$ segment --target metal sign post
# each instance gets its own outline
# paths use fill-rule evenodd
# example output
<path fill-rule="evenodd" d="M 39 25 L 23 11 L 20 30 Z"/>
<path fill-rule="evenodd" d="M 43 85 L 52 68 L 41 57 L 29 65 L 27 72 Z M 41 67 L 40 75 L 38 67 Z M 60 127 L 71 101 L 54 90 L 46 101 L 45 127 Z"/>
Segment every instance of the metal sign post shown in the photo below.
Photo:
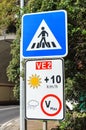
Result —
<path fill-rule="evenodd" d="M 25 103 L 24 98 L 25 98 L 24 91 L 24 81 L 22 77 L 20 77 L 20 130 L 25 130 L 25 106 L 24 103 L 25 105 L 24 101 Z M 22 54 L 22 45 L 21 47 L 22 43 L 21 44 L 22 40 L 21 41 L 22 37 L 20 40 L 20 73 L 21 73 L 23 69 L 22 62 L 23 59 Z M 20 0 L 20 8 L 23 9 L 24 5 L 24 0 Z M 22 16 L 22 9 L 20 13 L 21 13 Z"/>
<path fill-rule="evenodd" d="M 43 120 L 43 130 L 47 130 L 47 120 Z"/>

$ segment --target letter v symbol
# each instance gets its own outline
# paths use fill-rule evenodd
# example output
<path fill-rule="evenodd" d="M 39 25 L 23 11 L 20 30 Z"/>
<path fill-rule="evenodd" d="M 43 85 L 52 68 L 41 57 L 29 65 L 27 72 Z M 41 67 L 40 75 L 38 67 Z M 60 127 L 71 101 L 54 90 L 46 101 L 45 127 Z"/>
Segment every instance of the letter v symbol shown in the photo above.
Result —
<path fill-rule="evenodd" d="M 49 102 L 45 101 L 46 106 L 49 107 L 50 106 L 50 102 L 52 101 L 47 101 Z"/>

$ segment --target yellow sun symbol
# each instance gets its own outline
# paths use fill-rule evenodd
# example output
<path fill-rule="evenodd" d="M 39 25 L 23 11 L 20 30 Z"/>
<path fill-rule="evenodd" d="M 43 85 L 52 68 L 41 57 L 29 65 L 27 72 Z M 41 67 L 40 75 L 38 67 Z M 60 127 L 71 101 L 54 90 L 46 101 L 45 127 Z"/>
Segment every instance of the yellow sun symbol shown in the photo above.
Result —
<path fill-rule="evenodd" d="M 31 76 L 30 76 L 28 81 L 28 85 L 29 83 L 30 87 L 37 88 L 39 87 L 41 83 L 41 79 L 40 76 L 39 76 L 35 74 Z"/>

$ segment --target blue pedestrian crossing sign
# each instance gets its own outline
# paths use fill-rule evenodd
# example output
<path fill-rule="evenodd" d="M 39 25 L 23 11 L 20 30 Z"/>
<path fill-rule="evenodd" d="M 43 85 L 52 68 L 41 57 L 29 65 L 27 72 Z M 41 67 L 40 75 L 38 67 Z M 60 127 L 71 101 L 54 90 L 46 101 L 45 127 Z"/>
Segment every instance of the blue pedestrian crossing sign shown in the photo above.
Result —
<path fill-rule="evenodd" d="M 60 11 L 53 11 L 37 13 L 25 14 L 22 18 L 22 53 L 23 57 L 27 58 L 32 57 L 51 57 L 53 56 L 62 57 L 66 56 L 68 52 L 67 37 L 67 15 L 66 11 L 62 10 L 58 10 Z"/>

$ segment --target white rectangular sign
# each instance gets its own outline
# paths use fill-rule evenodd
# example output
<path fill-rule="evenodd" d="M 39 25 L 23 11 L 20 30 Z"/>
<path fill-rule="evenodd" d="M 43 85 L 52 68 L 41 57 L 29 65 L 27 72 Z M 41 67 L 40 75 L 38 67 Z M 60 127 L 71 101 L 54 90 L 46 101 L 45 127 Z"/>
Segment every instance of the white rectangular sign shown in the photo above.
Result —
<path fill-rule="evenodd" d="M 47 119 L 62 120 L 64 117 L 64 74 L 63 69 L 64 71 L 63 59 L 58 58 L 48 58 L 46 59 L 36 59 L 32 60 L 32 59 L 27 61 L 26 64 L 26 99 L 26 113 L 25 111 L 26 118 L 31 119 Z"/>

